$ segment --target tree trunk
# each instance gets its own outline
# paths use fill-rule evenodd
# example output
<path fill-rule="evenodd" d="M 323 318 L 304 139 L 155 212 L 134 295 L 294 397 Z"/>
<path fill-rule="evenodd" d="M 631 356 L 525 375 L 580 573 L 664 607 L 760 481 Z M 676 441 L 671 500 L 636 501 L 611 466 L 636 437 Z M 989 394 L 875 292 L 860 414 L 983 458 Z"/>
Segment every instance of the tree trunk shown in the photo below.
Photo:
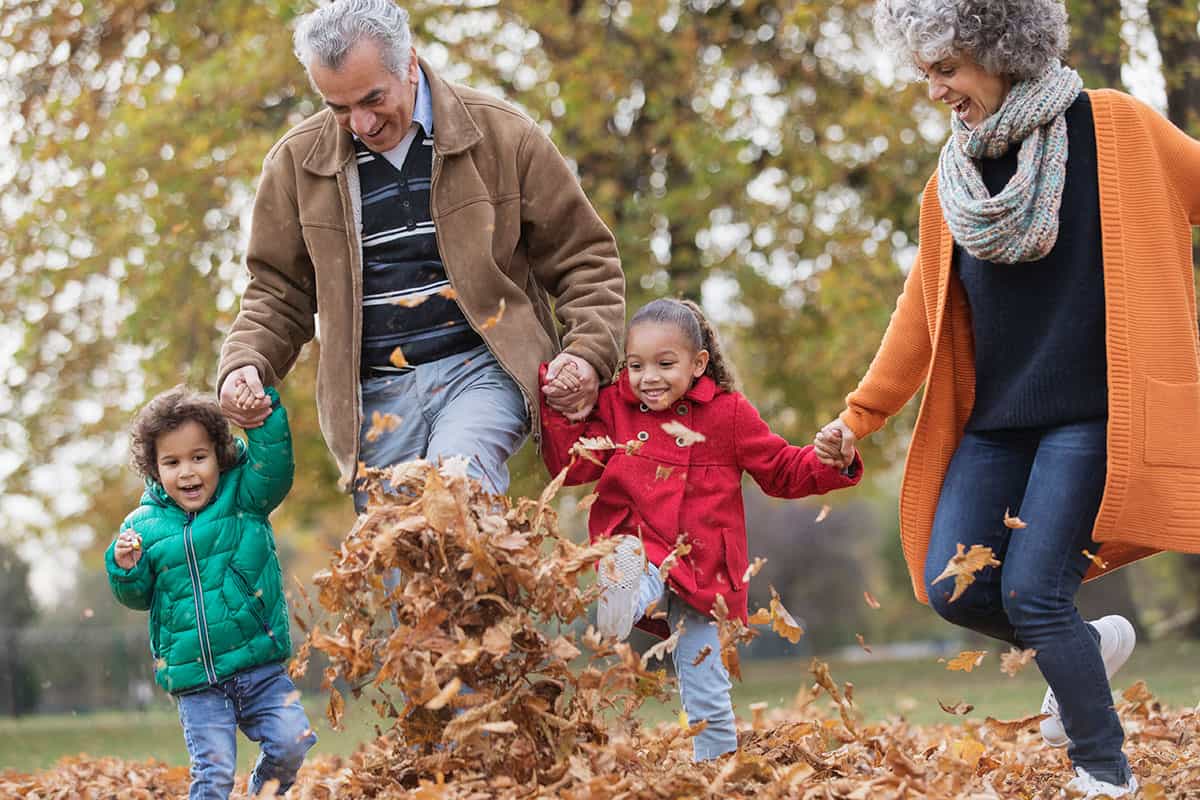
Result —
<path fill-rule="evenodd" d="M 1162 70 L 1166 87 L 1168 117 L 1176 126 L 1194 136 L 1200 135 L 1200 39 L 1197 35 L 1197 26 L 1200 21 L 1200 11 L 1195 0 L 1148 0 L 1147 7 L 1162 59 Z M 1200 610 L 1200 555 L 1188 555 L 1182 560 L 1183 583 L 1180 590 L 1190 594 L 1192 607 Z M 1184 633 L 1191 638 L 1200 638 L 1200 615 L 1184 629 Z M 1194 264 L 1200 261 L 1200 248 L 1194 247 Z"/>
<path fill-rule="evenodd" d="M 1120 32 L 1122 23 L 1121 0 L 1068 0 L 1068 10 L 1072 28 L 1069 60 L 1080 73 L 1087 88 L 1123 88 L 1121 71 L 1126 49 Z"/>

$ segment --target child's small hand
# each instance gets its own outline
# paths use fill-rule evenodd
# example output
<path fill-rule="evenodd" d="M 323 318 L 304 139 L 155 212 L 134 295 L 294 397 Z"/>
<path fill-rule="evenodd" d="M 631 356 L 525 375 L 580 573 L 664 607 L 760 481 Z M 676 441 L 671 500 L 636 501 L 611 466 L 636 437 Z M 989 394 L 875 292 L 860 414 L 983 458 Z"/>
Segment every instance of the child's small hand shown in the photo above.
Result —
<path fill-rule="evenodd" d="M 546 387 L 553 387 L 560 392 L 565 393 L 572 393 L 579 390 L 582 384 L 582 379 L 573 363 L 567 361 L 552 380 L 548 381 Z"/>
<path fill-rule="evenodd" d="M 114 560 L 119 567 L 127 570 L 135 567 L 142 555 L 140 535 L 134 529 L 129 529 L 118 536 L 114 552 Z"/>
<path fill-rule="evenodd" d="M 271 403 L 270 398 L 264 395 L 258 395 L 257 397 L 255 392 L 245 380 L 243 377 L 239 376 L 235 387 L 236 391 L 235 402 L 239 409 L 246 410 L 254 408 L 264 408 L 269 407 Z"/>

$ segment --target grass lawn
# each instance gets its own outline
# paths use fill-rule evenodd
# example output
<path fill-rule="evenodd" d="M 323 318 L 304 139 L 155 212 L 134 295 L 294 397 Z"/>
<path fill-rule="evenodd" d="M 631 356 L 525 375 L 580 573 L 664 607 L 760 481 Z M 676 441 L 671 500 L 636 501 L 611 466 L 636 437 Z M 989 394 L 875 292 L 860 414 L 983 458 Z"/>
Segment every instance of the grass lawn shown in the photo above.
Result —
<path fill-rule="evenodd" d="M 950 705 L 962 700 L 975 706 L 971 720 L 989 716 L 1007 720 L 1037 713 L 1045 686 L 1033 664 L 1012 679 L 999 671 L 999 649 L 993 646 L 983 664 L 971 673 L 951 672 L 933 660 L 901 661 L 830 662 L 833 677 L 840 683 L 853 682 L 855 702 L 867 722 L 902 716 L 918 724 L 955 721 L 938 707 L 939 699 Z M 177 718 L 164 699 L 163 708 L 145 712 L 113 712 L 0 719 L 0 769 L 29 772 L 48 767 L 62 756 L 85 753 L 93 757 L 110 756 L 136 760 L 151 758 L 173 764 L 187 764 L 187 755 Z M 1195 666 L 1200 656 L 1200 641 L 1163 641 L 1140 645 L 1114 683 L 1119 690 L 1142 678 L 1165 705 L 1193 707 L 1200 703 L 1200 673 Z M 751 661 L 743 664 L 744 681 L 734 686 L 734 700 L 739 716 L 750 717 L 749 703 L 764 701 L 773 707 L 787 707 L 799 688 L 812 684 L 808 660 Z M 313 695 L 304 699 L 319 739 L 315 754 L 348 754 L 373 734 L 374 715 L 368 704 L 348 705 L 345 732 L 331 732 L 324 718 L 322 698 Z M 668 705 L 647 706 L 642 715 L 649 723 L 675 719 L 679 712 L 678 700 Z M 248 772 L 257 754 L 257 746 L 239 736 L 239 773 Z"/>

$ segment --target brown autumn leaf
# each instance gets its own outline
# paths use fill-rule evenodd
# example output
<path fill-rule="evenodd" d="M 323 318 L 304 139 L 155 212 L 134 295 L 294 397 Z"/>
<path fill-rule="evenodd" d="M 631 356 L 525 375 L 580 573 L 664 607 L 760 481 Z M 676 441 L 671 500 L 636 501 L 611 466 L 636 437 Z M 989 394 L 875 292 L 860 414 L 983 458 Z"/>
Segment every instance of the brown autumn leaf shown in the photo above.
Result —
<path fill-rule="evenodd" d="M 665 480 L 670 477 L 674 469 L 673 467 L 661 465 L 657 465 L 656 469 L 655 478 L 656 481 Z"/>
<path fill-rule="evenodd" d="M 409 366 L 409 364 L 403 352 L 401 347 L 397 346 L 390 355 L 389 360 L 392 365 L 399 369 L 403 369 Z"/>
<path fill-rule="evenodd" d="M 705 441 L 706 437 L 702 434 L 691 429 L 679 422 L 675 420 L 661 424 L 661 429 L 669 435 L 676 438 L 678 444 L 683 447 L 688 447 L 701 442 Z"/>
<path fill-rule="evenodd" d="M 856 639 L 861 649 L 865 651 L 866 653 L 871 654 L 872 652 L 871 648 L 865 643 L 865 640 L 862 634 L 856 634 Z"/>
<path fill-rule="evenodd" d="M 451 287 L 447 286 L 438 290 L 437 294 L 449 300 L 456 300 L 458 296 L 456 290 Z"/>
<path fill-rule="evenodd" d="M 974 581 L 976 572 L 989 566 L 1000 566 L 1001 562 L 993 557 L 992 548 L 974 544 L 969 551 L 965 551 L 964 544 L 958 543 L 956 555 L 952 556 L 944 569 L 932 583 L 936 584 L 946 578 L 952 576 L 956 579 L 953 592 L 949 598 L 950 602 L 956 601 Z"/>
<path fill-rule="evenodd" d="M 1000 655 L 1000 659 L 1001 663 L 1000 667 L 1001 671 L 1013 677 L 1036 657 L 1036 650 L 1032 649 L 1017 650 L 1015 647 Z"/>
<path fill-rule="evenodd" d="M 1038 714 L 1015 720 L 1005 721 L 998 720 L 988 716 L 985 720 L 985 725 L 990 732 L 1005 739 L 1013 739 L 1018 732 L 1032 728 L 1051 715 L 1039 712 Z"/>
<path fill-rule="evenodd" d="M 1104 570 L 1108 569 L 1108 562 L 1103 559 L 1097 554 L 1092 554 L 1088 549 L 1082 549 L 1082 554 L 1093 562 L 1100 570 Z"/>
<path fill-rule="evenodd" d="M 1027 524 L 1018 517 L 1014 516 L 1010 516 L 1009 510 L 1007 507 L 1004 514 L 1003 522 L 1004 526 L 1010 529 L 1017 530 L 1023 529 L 1027 527 Z"/>
<path fill-rule="evenodd" d="M 804 635 L 804 631 L 783 605 L 775 588 L 771 585 L 769 588 L 771 593 L 770 610 L 772 622 L 772 629 L 783 638 L 794 644 Z"/>
<path fill-rule="evenodd" d="M 693 666 L 697 666 L 703 662 L 712 652 L 712 646 L 706 645 L 698 651 L 697 656 L 693 659 L 692 664 Z"/>
<path fill-rule="evenodd" d="M 480 331 L 485 331 L 490 329 L 495 326 L 500 322 L 504 315 L 506 307 L 506 302 L 504 298 L 501 298 L 499 304 L 497 312 L 493 315 L 489 316 L 480 326 Z"/>
<path fill-rule="evenodd" d="M 872 609 L 877 610 L 881 607 L 880 604 L 872 594 L 868 591 L 864 591 L 863 594 L 866 604 Z"/>
<path fill-rule="evenodd" d="M 421 305 L 428 301 L 433 296 L 429 294 L 401 297 L 389 301 L 390 304 L 406 308 L 413 308 Z"/>
<path fill-rule="evenodd" d="M 367 442 L 375 442 L 384 434 L 396 430 L 403 421 L 401 417 L 388 413 L 382 414 L 378 411 L 372 411 L 371 426 L 365 436 Z"/>
<path fill-rule="evenodd" d="M 599 496 L 597 493 L 593 492 L 580 499 L 577 504 L 577 509 L 581 511 L 588 511 L 594 503 L 598 500 Z"/>
<path fill-rule="evenodd" d="M 326 715 L 333 730 L 338 731 L 342 730 L 342 719 L 344 712 L 345 706 L 343 697 L 337 689 L 331 686 L 328 690 L 330 695 L 326 711 Z"/>
<path fill-rule="evenodd" d="M 748 617 L 748 624 L 755 625 L 766 625 L 771 623 L 772 619 L 770 609 L 760 608 Z"/>
<path fill-rule="evenodd" d="M 814 520 L 814 524 L 820 524 L 827 518 L 832 508 L 829 504 L 823 504 L 818 514 Z"/>
<path fill-rule="evenodd" d="M 937 702 L 943 711 L 949 714 L 956 715 L 965 715 L 970 713 L 974 708 L 974 706 L 963 701 L 948 705 L 944 703 L 939 699 Z"/>
<path fill-rule="evenodd" d="M 946 664 L 946 669 L 950 671 L 959 671 L 972 672 L 974 668 L 980 665 L 987 654 L 987 651 L 962 651 L 956 656 L 948 660 L 943 659 L 939 659 L 939 663 L 944 661 Z"/>
<path fill-rule="evenodd" d="M 767 562 L 767 558 L 757 557 L 747 568 L 743 575 L 742 579 L 743 583 L 749 583 L 750 580 L 760 572 L 763 567 Z"/>

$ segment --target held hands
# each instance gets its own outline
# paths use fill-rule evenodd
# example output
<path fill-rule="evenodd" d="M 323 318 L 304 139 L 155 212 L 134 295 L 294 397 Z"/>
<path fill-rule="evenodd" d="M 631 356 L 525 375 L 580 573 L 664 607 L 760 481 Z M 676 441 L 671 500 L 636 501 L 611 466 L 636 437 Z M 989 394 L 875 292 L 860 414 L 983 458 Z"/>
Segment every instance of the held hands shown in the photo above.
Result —
<path fill-rule="evenodd" d="M 123 569 L 128 570 L 136 566 L 142 555 L 141 544 L 141 536 L 132 528 L 119 534 L 114 551 L 114 562 Z"/>
<path fill-rule="evenodd" d="M 271 412 L 271 400 L 266 396 L 257 369 L 250 364 L 229 372 L 220 388 L 219 399 L 222 411 L 232 422 L 245 429 L 259 427 Z"/>
<path fill-rule="evenodd" d="M 542 389 L 548 404 L 551 408 L 563 414 L 569 421 L 576 422 L 586 419 L 594 406 L 598 395 L 599 381 L 596 371 L 586 360 L 566 352 L 562 352 L 547 367 L 546 382 Z"/>
<path fill-rule="evenodd" d="M 824 465 L 845 469 L 854 462 L 856 437 L 852 430 L 838 417 L 826 425 L 816 434 L 813 441 L 814 449 L 819 459 Z"/>

